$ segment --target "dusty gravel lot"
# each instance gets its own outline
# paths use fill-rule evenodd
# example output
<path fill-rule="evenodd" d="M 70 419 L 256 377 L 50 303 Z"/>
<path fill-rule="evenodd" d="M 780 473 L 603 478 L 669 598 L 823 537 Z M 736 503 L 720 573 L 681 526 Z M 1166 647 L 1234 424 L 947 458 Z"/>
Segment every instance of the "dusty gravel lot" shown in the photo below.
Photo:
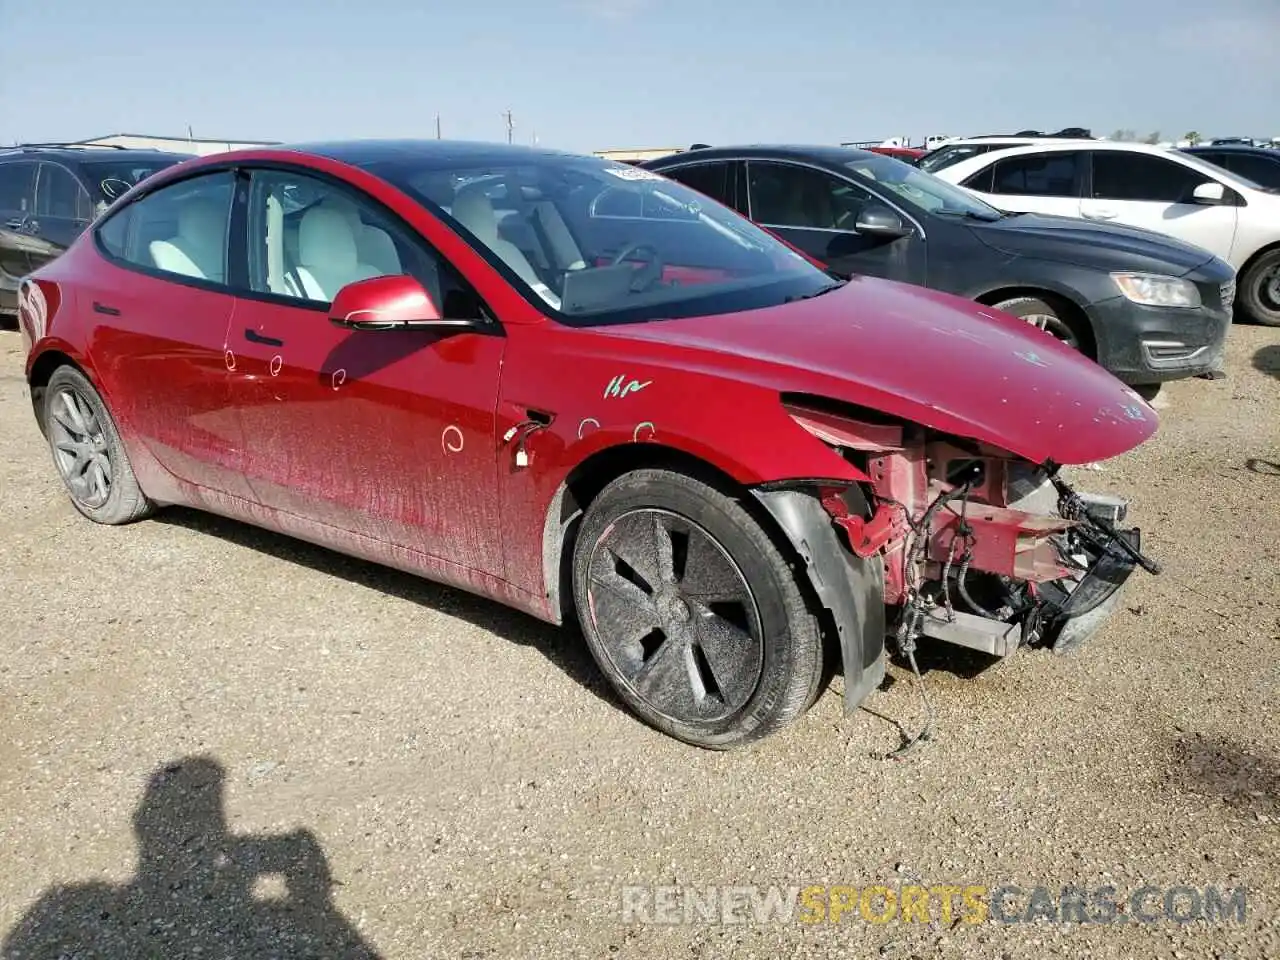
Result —
<path fill-rule="evenodd" d="M 0 608 L 0 934 L 11 934 L 4 957 L 38 955 L 40 931 L 174 928 L 214 957 L 280 930 L 277 956 L 305 955 L 305 938 L 323 929 L 382 957 L 1061 957 L 1278 957 L 1280 940 L 1280 475 L 1280 413 L 1280 331 L 1238 324 L 1231 336 L 1228 381 L 1178 383 L 1163 393 L 1161 432 L 1142 450 L 1080 475 L 1091 488 L 1127 493 L 1166 575 L 1135 575 L 1121 615 L 1076 659 L 1024 653 L 977 676 L 951 651 L 925 657 L 942 724 L 938 739 L 898 762 L 875 756 L 899 742 L 893 720 L 916 725 L 920 704 L 904 670 L 856 716 L 842 717 L 838 680 L 801 723 L 753 749 L 723 755 L 696 751 L 647 730 L 612 701 L 577 637 L 461 594 L 221 520 L 180 512 L 126 528 L 100 528 L 78 517 L 65 499 L 30 412 L 15 333 L 0 332 L 0 523 L 5 569 Z M 870 924 L 853 913 L 842 923 L 622 923 L 623 884 L 879 884 L 925 884 L 1155 887 L 1247 887 L 1245 922 Z M 290 873 L 294 908 L 281 906 L 279 881 L 254 875 Z M 121 940 L 106 955 L 131 955 Z"/>

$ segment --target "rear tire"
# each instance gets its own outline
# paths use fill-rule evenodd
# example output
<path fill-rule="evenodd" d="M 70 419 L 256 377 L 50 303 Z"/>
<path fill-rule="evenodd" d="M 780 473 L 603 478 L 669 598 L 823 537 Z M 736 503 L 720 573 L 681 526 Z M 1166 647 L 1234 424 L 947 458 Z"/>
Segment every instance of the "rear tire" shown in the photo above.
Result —
<path fill-rule="evenodd" d="M 130 465 L 115 422 L 98 392 L 84 375 L 71 366 L 61 366 L 52 374 L 44 393 L 44 431 L 49 442 L 55 465 L 73 504 L 80 513 L 94 522 L 110 525 L 126 524 L 145 517 L 154 511 L 154 506 L 141 491 Z"/>
<path fill-rule="evenodd" d="M 1010 314 L 1048 333 L 1072 348 L 1083 353 L 1088 353 L 1087 345 L 1088 341 L 1084 333 L 1077 329 L 1074 319 L 1066 315 L 1062 309 L 1039 297 L 1020 296 L 993 304 L 994 308 Z"/>
<path fill-rule="evenodd" d="M 761 739 L 792 722 L 810 706 L 821 689 L 824 662 L 821 630 L 786 559 L 769 535 L 739 501 L 690 476 L 661 469 L 642 469 L 624 475 L 606 486 L 588 507 L 576 540 L 573 561 L 574 597 L 585 639 L 598 665 L 627 707 L 652 727 L 687 743 L 720 751 Z"/>
<path fill-rule="evenodd" d="M 1247 317 L 1257 323 L 1269 326 L 1280 326 L 1280 248 L 1264 253 L 1251 264 L 1239 279 L 1238 297 L 1240 307 Z"/>

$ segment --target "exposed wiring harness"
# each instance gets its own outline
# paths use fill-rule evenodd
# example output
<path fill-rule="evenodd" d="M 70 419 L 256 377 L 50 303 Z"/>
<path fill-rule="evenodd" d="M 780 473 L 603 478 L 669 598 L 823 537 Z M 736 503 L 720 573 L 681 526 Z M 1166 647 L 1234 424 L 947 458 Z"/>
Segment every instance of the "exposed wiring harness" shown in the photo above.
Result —
<path fill-rule="evenodd" d="M 920 634 L 919 625 L 927 614 L 918 571 L 927 551 L 932 523 L 938 512 L 950 502 L 967 496 L 978 478 L 972 477 L 952 489 L 938 494 L 925 510 L 919 521 L 913 521 L 906 507 L 895 501 L 889 501 L 902 510 L 909 532 L 903 551 L 902 569 L 907 595 L 895 638 L 899 651 L 907 657 L 924 705 L 925 719 L 920 731 L 884 757 L 899 758 L 922 742 L 932 739 L 936 718 L 936 712 L 916 660 L 916 639 Z"/>

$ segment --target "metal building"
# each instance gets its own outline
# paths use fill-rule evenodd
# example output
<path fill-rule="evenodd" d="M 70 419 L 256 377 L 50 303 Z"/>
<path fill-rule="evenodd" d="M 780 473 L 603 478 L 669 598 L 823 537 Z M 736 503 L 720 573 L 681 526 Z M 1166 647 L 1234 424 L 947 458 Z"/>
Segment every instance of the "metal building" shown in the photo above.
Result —
<path fill-rule="evenodd" d="M 72 142 L 78 145 L 93 146 L 97 145 L 112 146 L 120 146 L 132 149 L 150 149 L 198 155 L 209 155 L 233 150 L 277 145 L 279 142 L 265 141 L 228 141 L 189 137 L 169 137 L 124 133 L 117 133 L 96 138 Z"/>

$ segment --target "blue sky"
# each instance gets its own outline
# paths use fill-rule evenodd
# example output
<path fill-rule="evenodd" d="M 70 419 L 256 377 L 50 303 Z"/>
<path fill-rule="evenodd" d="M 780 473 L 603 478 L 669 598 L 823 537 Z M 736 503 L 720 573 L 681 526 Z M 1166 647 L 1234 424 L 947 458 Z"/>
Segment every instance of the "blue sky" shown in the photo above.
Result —
<path fill-rule="evenodd" d="M 1280 136 L 1280 0 L 1219 0 L 1212 4 L 1183 4 L 1162 0 L 594 0 L 177 0 L 104 3 L 98 0 L 0 0 L 4 68 L 0 88 L 0 141 L 90 137 L 117 132 L 206 137 L 289 141 L 354 137 L 433 136 L 437 111 L 447 138 L 504 140 L 504 110 L 512 109 L 516 140 L 575 150 L 753 141 L 831 142 L 902 135 L 973 134 L 1082 124 L 1102 135 L 1123 127 L 1173 138 L 1193 128 L 1206 135 Z"/>

